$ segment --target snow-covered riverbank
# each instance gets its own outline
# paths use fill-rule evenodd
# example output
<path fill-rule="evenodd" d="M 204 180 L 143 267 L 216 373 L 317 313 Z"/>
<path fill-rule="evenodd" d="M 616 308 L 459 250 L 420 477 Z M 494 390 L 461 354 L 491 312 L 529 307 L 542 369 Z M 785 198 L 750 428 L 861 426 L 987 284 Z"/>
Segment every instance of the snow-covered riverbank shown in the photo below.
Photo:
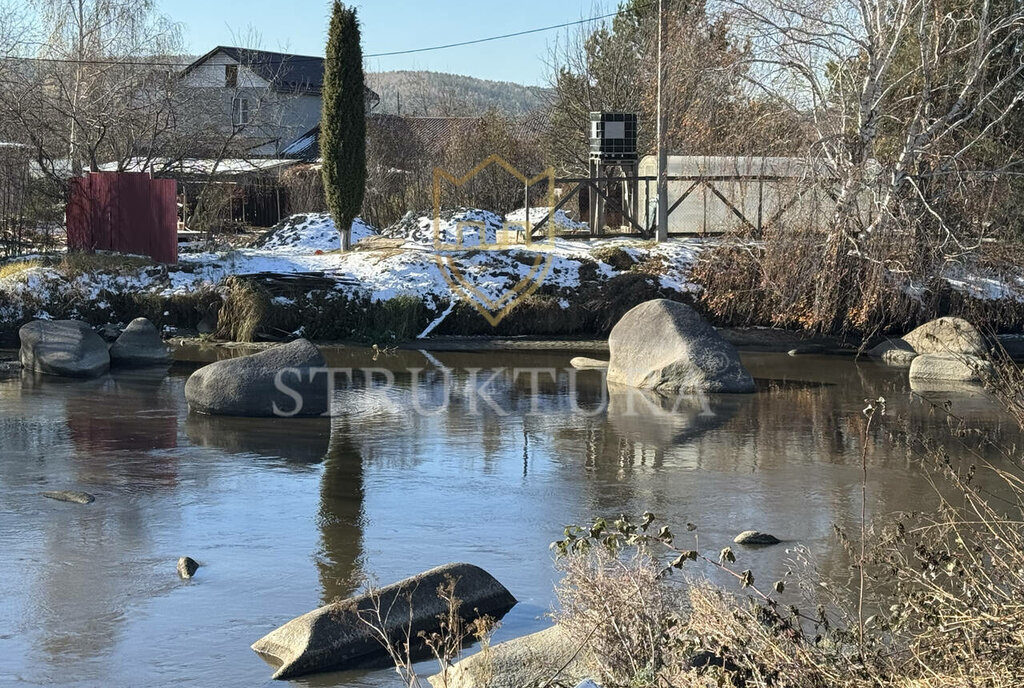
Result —
<path fill-rule="evenodd" d="M 554 218 L 562 237 L 544 242 L 518 243 L 526 216 L 524 209 L 503 217 L 474 208 L 444 212 L 436 228 L 430 214 L 410 214 L 382 231 L 357 220 L 353 226 L 354 250 L 343 254 L 334 223 L 327 214 L 292 215 L 249 247 L 215 251 L 201 245 L 183 245 L 177 266 L 165 266 L 134 256 L 65 254 L 27 257 L 0 266 L 0 334 L 11 337 L 21 324 L 37 318 L 80 318 L 96 325 L 127 322 L 143 314 L 170 333 L 200 330 L 226 339 L 283 338 L 296 334 L 329 339 L 355 338 L 388 341 L 426 335 L 473 335 L 601 336 L 625 310 L 649 298 L 696 299 L 702 288 L 693 275 L 699 255 L 718 240 L 689 238 L 662 243 L 624 239 L 575 239 L 571 235 L 583 227 L 561 213 Z M 952 292 L 995 313 L 1015 313 L 1005 322 L 1016 322 L 1024 296 L 1024 278 L 997 276 L 951 264 L 944 278 Z M 504 319 L 495 326 L 482 312 L 501 313 Z M 532 225 L 545 215 L 544 209 L 530 209 Z"/>
<path fill-rule="evenodd" d="M 439 237 L 447 244 L 460 243 L 466 250 L 435 250 L 433 220 L 428 216 L 409 216 L 382 233 L 358 220 L 353 227 L 355 250 L 341 254 L 335 225 L 327 215 L 293 216 L 262 238 L 255 247 L 213 252 L 185 248 L 176 266 L 155 265 L 141 259 L 102 255 L 79 259 L 46 256 L 29 258 L 8 268 L 0 283 L 0 318 L 7 331 L 33 318 L 79 317 L 95 323 L 129 319 L 132 314 L 123 312 L 130 304 L 172 302 L 180 305 L 195 301 L 197 310 L 208 310 L 211 299 L 228 297 L 228 278 L 284 276 L 315 276 L 320 298 L 379 303 L 400 299 L 418 299 L 435 332 L 444 332 L 441 320 L 468 299 L 497 302 L 511 292 L 510 304 L 520 298 L 546 300 L 568 311 L 579 304 L 577 297 L 591 297 L 618 277 L 645 284 L 644 294 L 685 298 L 700 289 L 689 280 L 690 271 L 705 243 L 700 239 L 676 240 L 662 245 L 633 240 L 590 241 L 563 239 L 527 245 L 509 243 L 502 248 L 481 250 L 481 246 L 515 238 L 516 218 L 511 216 L 508 226 L 495 214 L 473 209 L 447 212 L 441 221 Z M 150 306 L 148 314 L 166 327 L 194 327 L 207 313 L 188 314 L 169 307 L 155 314 Z M 279 309 L 315 297 L 308 293 L 275 293 L 272 299 Z M 557 217 L 561 230 L 572 220 Z M 540 220 L 539 214 L 531 213 L 531 223 Z"/>

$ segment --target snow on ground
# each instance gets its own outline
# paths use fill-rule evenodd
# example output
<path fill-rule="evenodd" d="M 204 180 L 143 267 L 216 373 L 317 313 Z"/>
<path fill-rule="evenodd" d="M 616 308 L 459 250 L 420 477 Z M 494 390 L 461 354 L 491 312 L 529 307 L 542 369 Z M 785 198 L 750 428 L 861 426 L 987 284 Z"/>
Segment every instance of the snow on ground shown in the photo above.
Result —
<path fill-rule="evenodd" d="M 338 290 L 359 292 L 377 301 L 413 294 L 438 311 L 445 309 L 456 295 L 472 293 L 495 302 L 522 280 L 540 279 L 545 286 L 571 290 L 581 286 L 580 267 L 597 247 L 620 245 L 639 262 L 649 260 L 663 287 L 689 293 L 699 288 L 688 281 L 689 272 L 703 244 L 698 240 L 676 240 L 660 245 L 634 240 L 579 241 L 565 238 L 528 246 L 511 243 L 515 233 L 508 237 L 508 250 L 478 250 L 506 238 L 506 222 L 499 215 L 478 209 L 461 208 L 441 214 L 441 238 L 447 243 L 464 245 L 468 250 L 434 250 L 434 224 L 431 216 L 410 214 L 378 235 L 402 240 L 401 246 L 338 253 L 339 239 L 329 214 L 292 215 L 264 237 L 257 247 L 217 252 L 181 253 L 177 267 L 123 265 L 78 275 L 68 275 L 57 266 L 35 266 L 0 280 L 0 303 L 13 304 L 7 308 L 38 309 L 47 303 L 73 293 L 84 303 L 101 302 L 104 293 L 150 293 L 165 297 L 217 286 L 229 276 L 262 273 L 321 273 L 338 278 Z M 379 234 L 359 219 L 353 225 L 353 238 L 356 242 Z M 606 280 L 618 274 L 612 266 L 597 262 L 597 279 Z M 13 311 L 0 313 L 4 319 L 17 320 Z M 573 221 L 559 216 L 558 223 Z"/>
<path fill-rule="evenodd" d="M 486 244 L 495 244 L 500 240 L 508 240 L 505 224 L 501 216 L 492 212 L 478 209 L 459 208 L 455 210 L 442 211 L 439 216 L 436 230 L 433 214 L 427 213 L 418 215 L 410 212 L 395 224 L 380 233 L 385 237 L 404 240 L 404 246 L 409 248 L 424 247 L 432 248 L 437 240 L 446 245 L 470 248 Z"/>
<path fill-rule="evenodd" d="M 433 218 L 411 213 L 393 226 L 378 232 L 358 219 L 353 225 L 353 239 L 357 242 L 377 235 L 399 240 L 341 254 L 334 224 L 327 214 L 294 215 L 265 236 L 257 247 L 217 252 L 181 253 L 178 265 L 167 267 L 111 258 L 109 268 L 98 267 L 87 273 L 71 274 L 59 264 L 27 264 L 25 269 L 0 279 L 0 322 L 15 322 L 32 317 L 48 317 L 55 304 L 79 303 L 102 309 L 108 294 L 150 294 L 166 297 L 217 287 L 229 276 L 262 273 L 316 273 L 336 277 L 338 292 L 355 293 L 380 301 L 404 295 L 416 296 L 435 312 L 449 311 L 457 296 L 495 302 L 522 281 L 540 278 L 544 287 L 552 287 L 563 308 L 570 308 L 571 292 L 581 286 L 581 265 L 596 260 L 596 276 L 592 266 L 587 273 L 604 282 L 627 268 L 658 278 L 661 288 L 682 293 L 697 293 L 701 287 L 691 281 L 691 272 L 702 250 L 717 243 L 714 239 L 673 239 L 662 244 L 634 239 L 597 239 L 590 241 L 561 237 L 551 241 L 509 245 L 503 250 L 480 250 L 504 237 L 507 222 L 496 214 L 475 209 L 457 209 L 441 214 L 442 239 L 454 244 L 459 238 L 467 250 L 434 250 Z M 954 265 L 943 276 L 955 288 L 979 299 L 1015 299 L 1024 303 L 1024 277 L 995 275 Z M 633 266 L 616 268 L 599 260 L 611 247 L 621 249 L 633 259 Z M 510 214 L 512 224 L 519 216 Z"/>
<path fill-rule="evenodd" d="M 563 209 L 555 210 L 554 226 L 557 233 L 572 233 L 589 230 L 589 224 L 572 219 Z M 505 217 L 505 221 L 520 230 L 524 229 L 527 220 L 526 207 L 508 213 Z M 529 220 L 532 227 L 548 216 L 550 208 L 545 206 L 530 208 Z M 547 230 L 549 226 L 545 225 L 542 229 Z"/>
<path fill-rule="evenodd" d="M 324 252 L 340 250 L 340 237 L 333 219 L 329 213 L 311 213 L 290 216 L 268 232 L 260 246 L 263 250 L 277 250 L 301 253 L 313 253 L 318 250 Z M 360 218 L 356 218 L 351 227 L 351 236 L 353 245 L 366 238 L 377 235 L 377 231 Z"/>
<path fill-rule="evenodd" d="M 1024 301 L 1024 278 L 1021 274 L 1013 275 L 1000 275 L 994 274 L 990 271 L 978 270 L 969 270 L 958 264 L 947 267 L 943 276 L 948 283 L 955 289 L 980 300 L 1014 299 L 1018 301 Z"/>

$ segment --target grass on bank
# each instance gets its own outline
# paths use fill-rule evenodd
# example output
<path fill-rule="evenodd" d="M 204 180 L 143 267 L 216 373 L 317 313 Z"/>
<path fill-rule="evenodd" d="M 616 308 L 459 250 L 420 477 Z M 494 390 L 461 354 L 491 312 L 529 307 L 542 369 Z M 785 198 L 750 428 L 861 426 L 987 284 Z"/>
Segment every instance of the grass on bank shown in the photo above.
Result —
<path fill-rule="evenodd" d="M 10 277 L 13 277 L 21 274 L 28 270 L 42 266 L 42 263 L 38 260 L 11 261 L 0 266 L 0 280 Z"/>

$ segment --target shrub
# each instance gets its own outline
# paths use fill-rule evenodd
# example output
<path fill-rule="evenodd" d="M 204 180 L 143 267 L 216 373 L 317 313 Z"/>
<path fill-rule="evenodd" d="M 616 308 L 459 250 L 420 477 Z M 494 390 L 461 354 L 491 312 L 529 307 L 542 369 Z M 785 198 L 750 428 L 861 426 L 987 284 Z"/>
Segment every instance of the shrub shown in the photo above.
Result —
<path fill-rule="evenodd" d="M 632 256 L 620 246 L 616 245 L 602 246 L 592 251 L 591 255 L 594 259 L 607 264 L 618 271 L 626 271 L 633 267 L 636 263 Z"/>
<path fill-rule="evenodd" d="M 900 514 L 870 525 L 865 519 L 855 536 L 836 528 L 853 574 L 848 582 L 825 578 L 813 568 L 809 554 L 799 547 L 789 551 L 793 565 L 779 581 L 767 586 L 736 562 L 737 555 L 727 546 L 715 561 L 694 541 L 692 549 L 648 512 L 639 521 L 597 519 L 592 525 L 567 527 L 564 539 L 553 544 L 567 572 L 558 589 L 563 608 L 559 618 L 580 645 L 592 648 L 592 659 L 609 685 L 652 686 L 722 685 L 863 688 L 921 686 L 1015 686 L 1024 672 L 1024 474 L 1016 448 L 1003 448 L 1004 466 L 978 466 L 959 462 L 935 439 L 893 428 L 887 434 L 919 455 L 943 488 L 936 494 L 953 494 L 929 514 Z M 971 459 L 992 439 L 969 430 L 951 416 L 952 438 Z M 738 580 L 740 593 L 708 583 L 699 571 L 680 581 L 674 570 L 701 565 Z M 870 426 L 882 401 L 869 405 L 863 436 L 864 457 L 870 448 Z M 866 462 L 862 486 L 867 490 Z"/>

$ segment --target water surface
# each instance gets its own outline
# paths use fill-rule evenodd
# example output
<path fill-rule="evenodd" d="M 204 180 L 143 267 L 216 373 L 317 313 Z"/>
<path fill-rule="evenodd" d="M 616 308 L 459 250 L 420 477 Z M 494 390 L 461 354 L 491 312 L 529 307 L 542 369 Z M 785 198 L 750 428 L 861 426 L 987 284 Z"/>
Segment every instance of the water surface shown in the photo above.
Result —
<path fill-rule="evenodd" d="M 889 415 L 875 434 L 881 439 L 897 422 L 939 437 L 947 435 L 944 416 L 909 389 L 905 372 L 839 358 L 753 354 L 743 357 L 762 387 L 756 395 L 689 400 L 668 411 L 611 394 L 604 409 L 600 373 L 567 374 L 568 353 L 399 353 L 372 358 L 371 351 L 339 348 L 327 352 L 332 365 L 359 371 L 376 367 L 369 386 L 358 372 L 354 388 L 338 390 L 335 419 L 238 419 L 189 416 L 182 391 L 193 362 L 230 354 L 218 349 L 181 351 L 171 374 L 125 373 L 87 382 L 22 376 L 0 381 L 0 542 L 7 564 L 0 580 L 0 685 L 36 686 L 281 685 L 268 679 L 272 670 L 247 646 L 280 624 L 330 600 L 351 595 L 366 576 L 384 584 L 452 560 L 476 563 L 498 577 L 521 602 L 504 620 L 497 641 L 546 627 L 556 575 L 548 546 L 565 524 L 649 509 L 673 524 L 697 523 L 701 549 L 715 553 L 742 530 L 755 527 L 808 547 L 827 576 L 849 578 L 849 566 L 832 534 L 833 524 L 853 526 L 859 517 L 861 436 L 864 400 L 885 396 Z M 936 498 L 917 459 L 894 445 L 879 441 L 868 452 L 870 513 L 929 507 Z M 1015 440 L 1017 434 L 981 393 L 936 394 L 976 425 Z M 325 674 L 293 683 L 316 686 L 394 686 L 393 672 Z M 742 561 L 764 577 L 778 574 L 785 566 L 786 546 L 741 552 Z M 40 491 L 82 489 L 97 497 L 86 506 L 44 500 Z M 191 583 L 177 579 L 174 562 L 186 554 L 204 564 Z M 510 379 L 515 369 L 554 369 L 556 379 L 540 373 L 535 396 L 527 372 Z M 486 399 L 465 393 L 498 370 Z M 453 393 L 445 406 L 446 375 Z"/>

